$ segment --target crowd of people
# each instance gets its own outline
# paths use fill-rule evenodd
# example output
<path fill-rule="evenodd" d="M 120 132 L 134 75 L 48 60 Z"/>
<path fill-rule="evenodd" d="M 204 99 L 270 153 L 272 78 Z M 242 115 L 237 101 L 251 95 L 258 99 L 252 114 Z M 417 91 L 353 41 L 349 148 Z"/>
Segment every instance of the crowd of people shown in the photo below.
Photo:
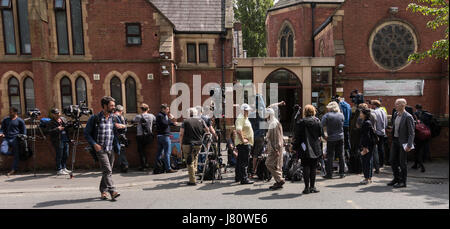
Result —
<path fill-rule="evenodd" d="M 278 107 L 285 105 L 284 101 L 265 107 L 264 102 L 258 96 L 256 106 L 243 104 L 239 107 L 240 113 L 235 121 L 235 128 L 227 142 L 229 164 L 235 164 L 235 181 L 243 185 L 252 184 L 257 172 L 257 159 L 266 154 L 265 166 L 276 182 L 269 188 L 273 190 L 281 189 L 286 182 L 283 172 L 283 154 L 294 153 L 300 158 L 303 172 L 304 194 L 320 192 L 316 186 L 316 175 L 319 164 L 325 165 L 324 179 L 333 179 L 335 158 L 339 159 L 338 176 L 343 179 L 349 171 L 356 173 L 363 172 L 364 178 L 360 183 L 366 185 L 372 183 L 373 172 L 378 173 L 384 165 L 390 163 L 395 178 L 387 184 L 397 188 L 406 187 L 407 173 L 407 153 L 416 147 L 415 163 L 413 169 L 420 169 L 424 172 L 423 158 L 429 156 L 429 138 L 415 138 L 416 123 L 423 123 L 426 127 L 431 128 L 431 118 L 428 112 L 424 111 L 421 105 L 416 106 L 417 111 L 413 113 L 408 107 L 405 99 L 397 99 L 391 120 L 392 130 L 392 144 L 389 151 L 386 147 L 388 122 L 387 112 L 379 100 L 373 100 L 368 103 L 357 103 L 353 109 L 342 97 L 334 97 L 327 107 L 328 112 L 319 119 L 316 108 L 307 104 L 303 109 L 299 108 L 295 115 L 292 146 L 286 150 L 282 126 L 277 117 Z M 172 173 L 178 172 L 171 165 L 171 126 L 180 126 L 180 141 L 182 153 L 189 175 L 188 185 L 197 185 L 196 177 L 200 153 L 205 134 L 217 141 L 218 137 L 210 117 L 204 114 L 202 106 L 188 109 L 189 116 L 179 123 L 174 119 L 167 104 L 162 104 L 160 111 L 156 116 L 150 113 L 149 106 L 144 103 L 140 105 L 141 112 L 131 121 L 136 127 L 136 141 L 140 164 L 139 170 L 143 171 L 150 168 L 147 157 L 146 149 L 156 138 L 157 144 L 156 164 L 153 171 Z M 113 200 L 120 196 L 111 177 L 116 153 L 118 155 L 120 171 L 126 173 L 129 167 L 126 155 L 128 141 L 126 134 L 128 125 L 123 113 L 123 106 L 117 105 L 112 97 L 106 96 L 101 99 L 101 112 L 90 117 L 83 132 L 85 137 L 92 149 L 92 153 L 101 166 L 103 173 L 99 188 L 102 199 L 108 199 L 108 192 Z M 73 128 L 67 128 L 67 120 L 55 107 L 51 112 L 51 120 L 46 126 L 46 131 L 50 136 L 51 142 L 56 154 L 56 170 L 58 175 L 66 175 L 72 173 L 67 168 L 67 159 L 69 155 L 70 132 Z M 12 175 L 17 171 L 18 161 L 18 135 L 26 135 L 25 121 L 18 116 L 18 110 L 12 107 L 9 116 L 2 121 L 0 135 L 3 139 L 0 152 L 5 155 L 14 155 L 13 168 L 7 175 Z"/>

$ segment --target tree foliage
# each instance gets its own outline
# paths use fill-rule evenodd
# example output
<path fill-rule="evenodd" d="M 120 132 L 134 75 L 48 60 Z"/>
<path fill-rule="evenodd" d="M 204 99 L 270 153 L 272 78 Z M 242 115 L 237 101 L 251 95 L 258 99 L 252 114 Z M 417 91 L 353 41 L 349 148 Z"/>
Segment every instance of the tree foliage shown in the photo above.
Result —
<path fill-rule="evenodd" d="M 244 49 L 247 49 L 247 57 L 262 57 L 266 56 L 266 35 L 265 22 L 267 10 L 271 8 L 274 4 L 274 0 L 234 0 L 234 7 L 235 19 L 242 23 L 243 43 Z"/>
<path fill-rule="evenodd" d="M 414 53 L 409 56 L 409 60 L 419 61 L 428 57 L 434 56 L 435 58 L 448 60 L 449 44 L 449 28 L 448 24 L 449 16 L 449 4 L 448 0 L 413 0 L 418 3 L 410 3 L 407 9 L 409 9 L 415 13 L 420 13 L 426 17 L 433 19 L 427 22 L 427 27 L 431 29 L 436 30 L 442 26 L 445 26 L 444 35 L 443 39 L 438 40 L 434 42 L 432 46 L 429 50 L 419 53 Z"/>

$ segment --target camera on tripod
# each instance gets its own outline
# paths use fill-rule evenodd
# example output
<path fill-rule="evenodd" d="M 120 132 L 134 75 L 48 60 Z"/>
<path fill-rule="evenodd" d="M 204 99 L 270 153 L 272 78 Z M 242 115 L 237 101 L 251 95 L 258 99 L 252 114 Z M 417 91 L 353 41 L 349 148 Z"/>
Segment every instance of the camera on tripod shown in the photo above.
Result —
<path fill-rule="evenodd" d="M 76 119 L 78 119 L 83 115 L 84 115 L 88 116 L 93 114 L 92 110 L 87 107 L 86 102 L 80 102 L 80 105 L 71 105 L 64 108 L 64 114 L 69 117 Z"/>
<path fill-rule="evenodd" d="M 37 108 L 33 108 L 35 109 L 30 110 L 27 112 L 27 116 L 31 118 L 32 119 L 37 119 L 41 114 L 40 110 Z"/>

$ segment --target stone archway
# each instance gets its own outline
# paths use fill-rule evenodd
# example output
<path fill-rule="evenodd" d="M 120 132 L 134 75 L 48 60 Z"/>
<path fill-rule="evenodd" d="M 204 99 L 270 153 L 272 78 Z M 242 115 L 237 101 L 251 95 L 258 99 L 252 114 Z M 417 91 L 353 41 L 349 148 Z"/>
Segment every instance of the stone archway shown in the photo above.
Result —
<path fill-rule="evenodd" d="M 270 84 L 274 83 L 278 85 L 278 101 L 286 101 L 286 106 L 280 108 L 279 119 L 283 126 L 283 130 L 286 132 L 292 132 L 293 130 L 294 105 L 298 104 L 298 105 L 302 106 L 303 102 L 303 98 L 302 83 L 299 77 L 294 73 L 289 70 L 284 68 L 281 68 L 274 71 L 268 75 L 264 81 L 266 85 L 266 100 L 268 105 L 271 100 L 271 96 L 276 96 L 270 94 Z"/>

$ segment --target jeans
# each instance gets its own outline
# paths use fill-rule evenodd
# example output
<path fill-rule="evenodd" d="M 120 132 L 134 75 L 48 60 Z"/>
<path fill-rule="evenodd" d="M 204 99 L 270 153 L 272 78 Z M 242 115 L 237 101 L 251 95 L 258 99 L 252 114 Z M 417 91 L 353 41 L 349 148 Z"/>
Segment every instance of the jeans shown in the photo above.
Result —
<path fill-rule="evenodd" d="M 249 154 L 251 151 L 251 145 L 247 145 L 241 144 L 236 146 L 237 150 L 238 150 L 238 154 L 236 166 L 236 173 L 235 180 L 238 181 L 247 181 L 248 179 L 248 174 L 247 169 L 248 171 L 249 158 Z"/>
<path fill-rule="evenodd" d="M 128 167 L 128 162 L 126 156 L 126 147 L 121 145 L 117 143 L 114 145 L 114 150 L 118 155 L 118 161 L 119 165 L 121 168 Z"/>
<path fill-rule="evenodd" d="M 13 165 L 12 166 L 12 170 L 16 171 L 18 170 L 19 156 L 19 147 L 18 142 L 19 144 L 17 137 L 12 137 L 14 138 L 5 138 L 2 143 L 1 146 L 1 151 L 0 149 L 1 154 L 6 155 L 13 155 L 14 157 Z M 11 146 L 12 148 L 12 152 L 9 152 L 10 148 Z"/>
<path fill-rule="evenodd" d="M 380 159 L 377 145 L 374 145 L 372 148 L 372 156 L 373 160 L 372 165 L 373 163 L 372 169 L 373 167 L 378 171 L 379 171 L 380 165 Z"/>
<path fill-rule="evenodd" d="M 335 152 L 339 160 L 339 174 L 344 176 L 345 172 L 344 149 L 344 140 L 339 140 L 337 141 L 328 141 L 327 144 L 327 157 L 326 168 L 327 176 L 332 176 L 333 172 L 333 161 L 335 157 Z"/>
<path fill-rule="evenodd" d="M 403 147 L 399 142 L 398 138 L 393 138 L 393 140 L 390 154 L 391 158 L 391 164 L 394 176 L 394 180 L 398 182 L 402 182 L 406 183 L 407 177 L 407 152 L 404 151 Z"/>
<path fill-rule="evenodd" d="M 168 135 L 158 135 L 157 137 L 158 143 L 158 147 L 156 160 L 160 160 L 163 154 L 163 160 L 165 165 L 166 171 L 169 171 L 171 168 L 170 164 L 171 148 L 171 143 L 170 136 Z"/>
<path fill-rule="evenodd" d="M 370 179 L 372 178 L 373 170 L 373 151 L 374 147 L 370 147 L 372 148 L 369 148 L 369 152 L 365 155 L 363 155 L 361 156 L 363 172 L 364 176 L 366 179 Z"/>
<path fill-rule="evenodd" d="M 69 143 L 65 141 L 59 141 L 61 142 L 56 142 L 52 143 L 53 146 L 56 152 L 56 170 L 58 171 L 62 169 L 66 169 L 67 167 L 67 160 L 69 156 Z"/>

